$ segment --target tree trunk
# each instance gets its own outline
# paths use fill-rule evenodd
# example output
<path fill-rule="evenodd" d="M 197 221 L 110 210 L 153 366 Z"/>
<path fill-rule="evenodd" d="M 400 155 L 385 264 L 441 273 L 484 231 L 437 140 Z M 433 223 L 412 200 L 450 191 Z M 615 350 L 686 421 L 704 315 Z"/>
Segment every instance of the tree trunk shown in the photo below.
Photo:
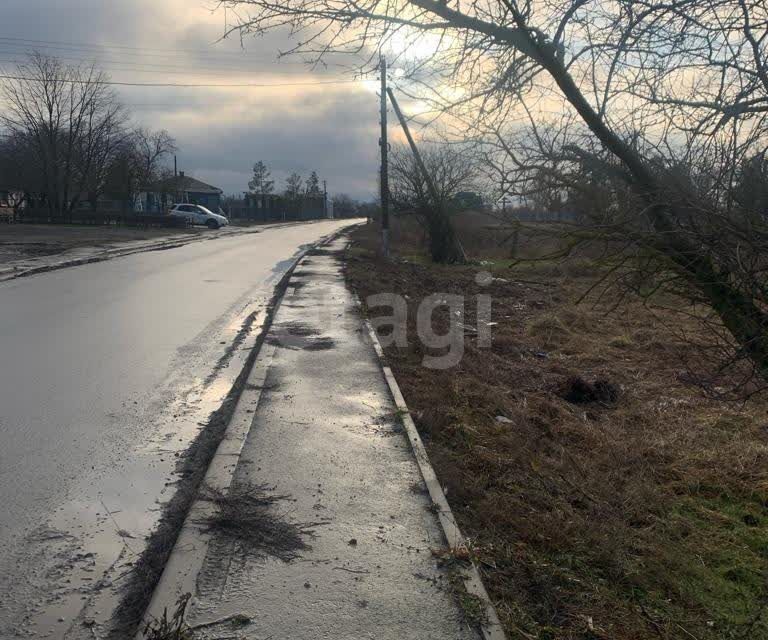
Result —
<path fill-rule="evenodd" d="M 658 233 L 664 240 L 662 244 L 654 248 L 670 260 L 685 279 L 690 287 L 699 292 L 719 318 L 741 349 L 742 353 L 751 360 L 757 371 L 764 379 L 768 381 L 768 313 L 758 305 L 752 297 L 730 282 L 728 274 L 720 272 L 709 257 L 697 247 L 692 245 L 682 233 L 670 230 L 665 233 Z M 668 215 L 674 217 L 675 213 L 671 211 Z"/>
<path fill-rule="evenodd" d="M 425 213 L 429 237 L 430 254 L 433 262 L 444 264 L 466 264 L 466 256 L 463 248 L 456 234 L 450 219 L 443 210 L 430 207 Z"/>

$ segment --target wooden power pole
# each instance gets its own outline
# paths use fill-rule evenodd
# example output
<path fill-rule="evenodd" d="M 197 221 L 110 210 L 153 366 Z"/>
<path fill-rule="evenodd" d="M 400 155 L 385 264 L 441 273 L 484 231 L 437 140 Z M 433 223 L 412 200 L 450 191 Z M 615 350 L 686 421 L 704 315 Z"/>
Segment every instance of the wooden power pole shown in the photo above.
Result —
<path fill-rule="evenodd" d="M 387 93 L 392 103 L 396 115 L 400 123 L 406 137 L 419 169 L 423 176 L 426 183 L 429 194 L 433 201 L 435 207 L 440 206 L 440 199 L 436 188 L 431 176 L 427 170 L 420 153 L 411 134 L 406 120 L 401 111 L 398 103 L 392 90 L 387 88 Z"/>
<path fill-rule="evenodd" d="M 388 151 L 387 128 L 387 66 L 385 56 L 380 57 L 380 79 L 381 83 L 380 110 L 381 131 L 380 136 L 381 158 L 380 181 L 381 219 L 382 241 L 382 253 L 385 257 L 389 258 L 389 195 L 388 172 Z"/>

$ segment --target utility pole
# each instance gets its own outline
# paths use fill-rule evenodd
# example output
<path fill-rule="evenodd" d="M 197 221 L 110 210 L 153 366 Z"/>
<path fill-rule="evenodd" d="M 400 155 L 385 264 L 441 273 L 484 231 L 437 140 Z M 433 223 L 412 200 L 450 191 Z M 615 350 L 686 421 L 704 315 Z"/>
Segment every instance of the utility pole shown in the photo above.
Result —
<path fill-rule="evenodd" d="M 430 196 L 432 199 L 435 207 L 440 206 L 440 199 L 436 188 L 431 176 L 427 170 L 420 153 L 410 132 L 407 122 L 402 113 L 393 91 L 390 89 L 386 89 L 394 109 L 418 166 L 425 180 Z"/>
<path fill-rule="evenodd" d="M 329 217 L 328 212 L 328 202 L 327 185 L 327 181 L 323 180 L 324 208 L 324 217 L 327 218 Z"/>
<path fill-rule="evenodd" d="M 381 216 L 382 238 L 382 253 L 386 259 L 389 257 L 389 196 L 388 173 L 388 151 L 387 128 L 387 66 L 385 57 L 381 55 L 380 62 L 380 78 L 381 84 L 380 107 L 381 132 L 380 136 L 381 158 L 380 188 L 381 194 Z"/>

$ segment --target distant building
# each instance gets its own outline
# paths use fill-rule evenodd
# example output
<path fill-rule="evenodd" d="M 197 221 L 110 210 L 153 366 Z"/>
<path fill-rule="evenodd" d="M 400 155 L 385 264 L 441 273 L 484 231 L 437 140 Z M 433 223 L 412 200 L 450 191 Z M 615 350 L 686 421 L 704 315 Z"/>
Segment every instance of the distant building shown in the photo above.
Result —
<path fill-rule="evenodd" d="M 319 219 L 333 217 L 332 203 L 326 201 L 325 196 L 305 196 L 295 199 L 289 199 L 284 196 L 276 194 L 260 194 L 245 192 L 243 199 L 233 199 L 228 202 L 226 210 L 230 217 L 234 219 L 245 219 L 260 222 Z"/>
<path fill-rule="evenodd" d="M 179 175 L 162 180 L 148 187 L 146 191 L 142 192 L 137 200 L 136 209 L 150 213 L 164 212 L 172 205 L 176 203 L 188 203 L 201 205 L 215 212 L 221 207 L 223 191 L 219 188 L 203 182 L 195 178 L 185 175 L 182 170 Z"/>

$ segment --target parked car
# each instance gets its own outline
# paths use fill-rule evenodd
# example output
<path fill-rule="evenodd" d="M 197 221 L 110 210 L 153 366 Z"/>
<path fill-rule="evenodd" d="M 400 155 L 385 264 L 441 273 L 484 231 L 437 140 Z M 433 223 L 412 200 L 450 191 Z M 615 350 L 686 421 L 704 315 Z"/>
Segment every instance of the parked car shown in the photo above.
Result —
<path fill-rule="evenodd" d="M 229 224 L 229 220 L 225 216 L 215 213 L 200 205 L 188 204 L 175 204 L 168 213 L 172 216 L 186 218 L 192 225 L 204 225 L 211 229 L 216 229 Z"/>

